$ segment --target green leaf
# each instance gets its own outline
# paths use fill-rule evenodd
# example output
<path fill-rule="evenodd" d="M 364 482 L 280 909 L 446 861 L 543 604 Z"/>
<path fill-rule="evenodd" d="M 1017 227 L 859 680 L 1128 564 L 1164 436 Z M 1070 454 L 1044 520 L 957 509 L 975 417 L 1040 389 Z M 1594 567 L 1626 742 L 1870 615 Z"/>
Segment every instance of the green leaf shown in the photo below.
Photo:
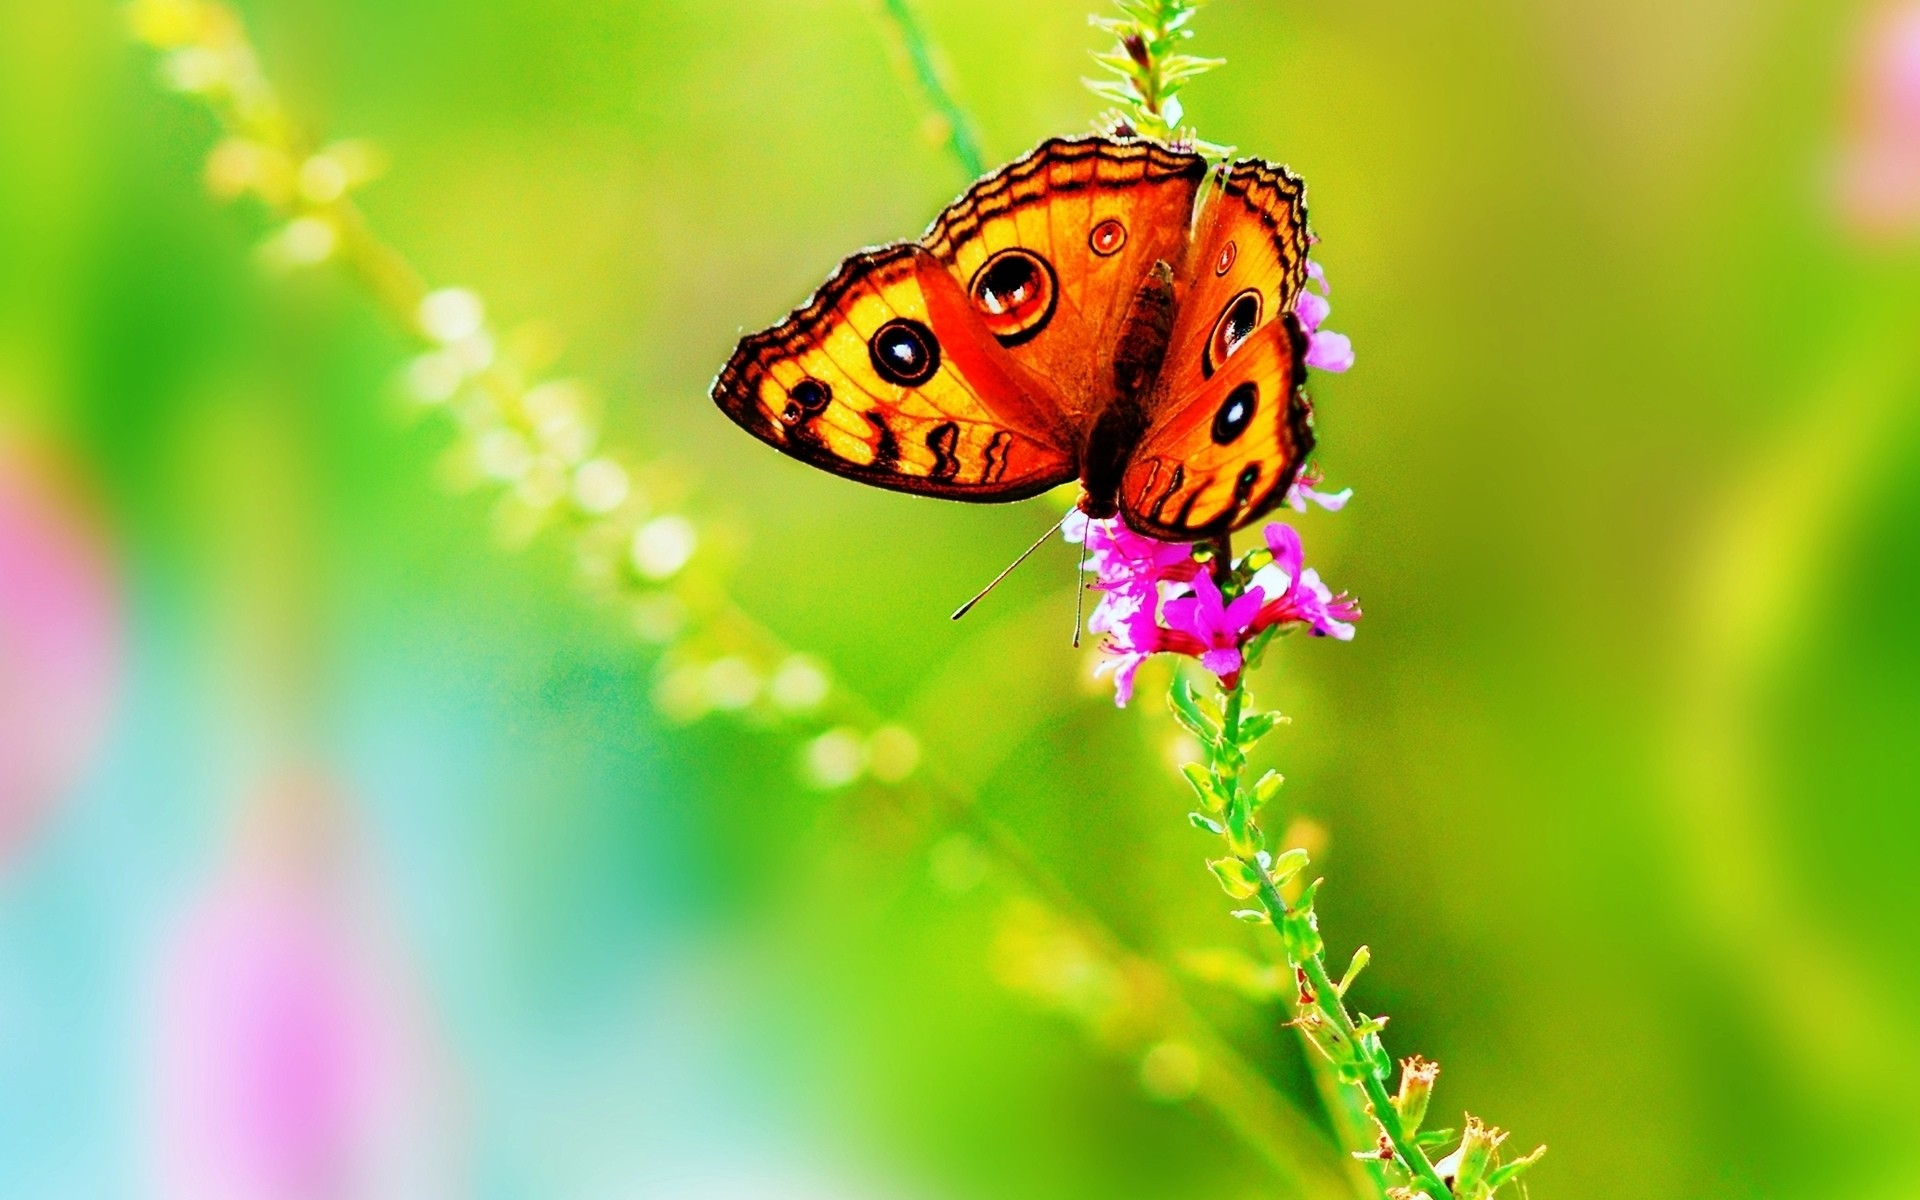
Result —
<path fill-rule="evenodd" d="M 1240 909 L 1233 910 L 1230 914 L 1233 918 L 1250 924 L 1271 926 L 1272 922 L 1270 916 L 1262 909 Z"/>
<path fill-rule="evenodd" d="M 1364 945 L 1357 949 L 1345 971 L 1335 987 L 1337 993 L 1344 998 L 1351 984 L 1370 961 L 1370 949 Z"/>
<path fill-rule="evenodd" d="M 1448 1145 L 1456 1139 L 1459 1130 L 1453 1128 L 1447 1128 L 1427 1131 L 1417 1134 L 1414 1140 L 1416 1144 L 1423 1148 L 1433 1148 Z"/>
<path fill-rule="evenodd" d="M 1236 899 L 1246 899 L 1258 894 L 1260 885 L 1258 872 L 1240 859 L 1227 857 L 1208 861 L 1207 865 L 1230 896 Z"/>
<path fill-rule="evenodd" d="M 1250 747 L 1273 731 L 1279 725 L 1288 722 L 1288 718 L 1283 714 L 1276 711 L 1270 711 L 1242 718 L 1238 742 L 1241 747 Z"/>
<path fill-rule="evenodd" d="M 1169 694 L 1169 701 L 1176 720 L 1203 742 L 1212 745 L 1218 742 L 1221 730 L 1218 720 L 1211 720 L 1202 712 L 1190 685 L 1185 679 L 1177 679 Z M 1101 91 L 1097 85 L 1090 84 L 1096 92 Z M 1119 101 L 1127 103 L 1127 97 L 1121 96 Z"/>
<path fill-rule="evenodd" d="M 1202 764 L 1190 763 L 1182 766 L 1181 773 L 1193 788 L 1204 810 L 1210 813 L 1217 813 L 1225 807 L 1228 799 L 1209 770 Z"/>
<path fill-rule="evenodd" d="M 1188 818 L 1191 824 L 1195 827 L 1217 836 L 1224 834 L 1224 828 L 1218 822 L 1199 812 L 1189 812 Z"/>
<path fill-rule="evenodd" d="M 1284 776 L 1271 769 L 1264 773 L 1254 786 L 1252 805 L 1256 811 L 1265 806 L 1277 793 L 1284 782 Z"/>
<path fill-rule="evenodd" d="M 1308 852 L 1300 848 L 1293 848 L 1286 851 L 1273 860 L 1268 869 L 1276 884 L 1283 885 L 1310 863 Z"/>

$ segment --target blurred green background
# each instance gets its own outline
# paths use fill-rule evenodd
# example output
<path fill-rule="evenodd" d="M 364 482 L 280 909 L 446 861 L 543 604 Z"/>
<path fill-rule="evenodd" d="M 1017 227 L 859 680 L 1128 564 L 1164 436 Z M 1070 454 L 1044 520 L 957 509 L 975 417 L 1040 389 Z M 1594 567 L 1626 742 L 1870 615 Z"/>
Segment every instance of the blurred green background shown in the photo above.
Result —
<path fill-rule="evenodd" d="M 1112 1005 L 1049 1001 L 1034 962 L 1104 995 L 961 835 L 885 786 L 823 792 L 797 781 L 798 736 L 715 717 L 676 724 L 654 710 L 655 663 L 620 612 L 582 598 L 563 541 L 502 550 L 486 499 L 442 486 L 443 427 L 405 422 L 395 380 L 412 348 L 339 273 L 261 271 L 259 210 L 212 203 L 201 176 L 218 128 L 194 100 L 165 91 L 113 5 L 0 2 L 0 470 L 40 481 L 62 528 L 102 564 L 112 666 L 75 706 L 84 750 L 0 849 L 0 1196 L 1256 1197 L 1299 1194 L 1190 1092 L 1207 1056 L 1150 1059 Z M 1274 743 L 1290 806 L 1317 824 L 1331 956 L 1373 947 L 1357 1003 L 1393 1014 L 1389 1047 L 1441 1060 L 1440 1110 L 1477 1113 L 1553 1150 L 1529 1181 L 1539 1197 L 1911 1197 L 1916 1183 L 1920 893 L 1914 881 L 1920 762 L 1920 223 L 1847 190 L 1860 155 L 1919 153 L 1920 123 L 1874 115 L 1888 6 L 1836 2 L 1215 1 L 1193 47 L 1231 60 L 1185 97 L 1200 131 L 1304 174 L 1355 372 L 1318 383 L 1321 464 L 1354 504 L 1300 519 L 1311 562 L 1367 605 L 1357 642 L 1285 642 L 1256 686 L 1295 721 Z M 1224 914 L 1167 759 L 1175 731 L 1152 694 L 1117 714 L 1070 647 L 1072 550 L 1056 545 L 959 626 L 944 618 L 1058 511 L 945 505 L 863 489 L 780 459 L 729 425 L 704 397 L 738 335 L 779 317 L 855 247 L 913 235 L 968 182 L 938 143 L 877 8 L 852 0 L 256 0 L 243 10 L 287 102 L 326 135 L 371 138 L 391 166 L 360 198 L 373 224 L 435 282 L 475 288 L 504 328 L 538 319 L 565 335 L 558 368 L 601 396 L 607 435 L 691 479 L 690 513 L 738 534 L 730 590 L 745 609 L 920 735 L 925 770 L 954 777 L 1132 947 L 1170 964 L 1192 949 L 1256 943 Z M 297 1166 L 216 1193 L 175 1160 L 203 1084 L 192 1048 L 242 1034 L 195 1013 L 196 963 L 256 936 L 338 966 L 379 1100 L 345 1118 L 355 1168 L 301 1170 L 305 1118 L 362 1092 L 327 1073 L 254 1132 Z M 1093 119 L 1084 0 L 921 0 L 993 162 Z M 1312 1088 L 1274 1011 L 1185 979 L 1197 1008 L 1286 1094 L 1313 1110 Z M 259 917 L 320 875 L 325 919 Z M 51 692 L 0 657 L 26 712 Z"/>

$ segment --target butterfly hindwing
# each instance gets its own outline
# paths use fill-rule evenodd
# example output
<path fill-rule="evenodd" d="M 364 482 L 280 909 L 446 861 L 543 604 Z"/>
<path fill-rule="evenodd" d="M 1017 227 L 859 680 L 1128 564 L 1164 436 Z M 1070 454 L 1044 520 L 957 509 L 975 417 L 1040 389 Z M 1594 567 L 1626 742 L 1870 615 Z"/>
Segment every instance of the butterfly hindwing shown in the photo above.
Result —
<path fill-rule="evenodd" d="M 922 241 L 949 269 L 994 337 L 1024 367 L 1052 382 L 1072 421 L 1084 425 L 1111 396 L 1117 336 L 1131 300 L 1158 260 L 1178 268 L 1185 257 L 1195 195 L 1207 172 L 1203 158 L 1153 142 L 1092 137 L 1052 140 L 977 183 L 937 218 Z"/>
<path fill-rule="evenodd" d="M 1155 414 L 1120 479 L 1119 506 L 1126 523 L 1139 533 L 1169 541 L 1195 541 L 1227 532 L 1255 519 L 1281 501 L 1313 445 L 1310 406 L 1300 386 L 1305 338 L 1291 314 L 1265 325 L 1249 338 L 1197 389 L 1169 400 L 1169 406 Z"/>
<path fill-rule="evenodd" d="M 1171 336 L 1161 378 L 1161 391 L 1175 395 L 1202 386 L 1223 364 L 1234 348 L 1263 326 L 1290 314 L 1306 280 L 1309 244 L 1304 185 L 1286 169 L 1255 159 L 1243 159 L 1223 168 L 1214 186 L 1208 189 L 1181 275 L 1180 312 Z"/>
<path fill-rule="evenodd" d="M 1308 404 L 1301 388 L 1305 342 L 1292 310 L 1306 279 L 1308 239 L 1303 184 L 1283 168 L 1248 158 L 1224 168 L 1204 198 L 1179 278 L 1179 305 L 1147 412 L 1146 428 L 1122 479 L 1120 502 L 1126 521 L 1140 533 L 1175 540 L 1190 540 L 1229 531 L 1257 518 L 1283 498 L 1312 444 Z"/>
<path fill-rule="evenodd" d="M 765 443 L 812 465 L 877 486 L 962 500 L 999 501 L 1031 496 L 1076 477 L 1074 442 L 1048 386 L 1011 360 L 969 310 L 966 296 L 945 269 L 920 246 L 900 244 L 848 258 L 808 302 L 775 327 L 744 339 L 714 384 L 713 398 L 729 416 Z"/>

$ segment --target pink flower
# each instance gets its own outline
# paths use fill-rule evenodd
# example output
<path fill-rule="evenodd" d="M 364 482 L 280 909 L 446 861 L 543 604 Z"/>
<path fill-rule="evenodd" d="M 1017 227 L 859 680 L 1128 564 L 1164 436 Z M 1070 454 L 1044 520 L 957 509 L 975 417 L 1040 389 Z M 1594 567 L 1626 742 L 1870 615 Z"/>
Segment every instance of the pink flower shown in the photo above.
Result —
<path fill-rule="evenodd" d="M 1192 557 L 1192 544 L 1162 542 L 1136 533 L 1117 520 L 1092 521 L 1076 510 L 1069 514 L 1062 526 L 1064 539 L 1071 543 L 1085 542 L 1089 565 L 1099 577 L 1098 587 L 1110 591 L 1133 587 L 1143 582 L 1174 578 L 1191 578 L 1199 569 Z"/>
<path fill-rule="evenodd" d="M 1245 648 L 1254 636 L 1272 627 L 1302 625 L 1318 635 L 1350 640 L 1360 608 L 1346 595 L 1335 596 L 1303 562 L 1299 537 L 1288 525 L 1269 524 L 1265 534 L 1275 560 L 1249 578 L 1236 596 L 1225 595 L 1211 572 L 1193 559 L 1191 546 L 1159 543 L 1122 529 L 1117 521 L 1081 520 L 1069 523 L 1068 536 L 1098 550 L 1092 561 L 1099 575 L 1091 586 L 1103 593 L 1088 623 L 1089 631 L 1102 635 L 1101 647 L 1107 656 L 1097 673 L 1113 672 L 1117 705 L 1124 707 L 1130 702 L 1138 669 L 1152 654 L 1171 653 L 1193 658 L 1231 688 L 1245 666 Z"/>
<path fill-rule="evenodd" d="M 122 648 L 120 596 L 107 540 L 84 501 L 59 483 L 59 470 L 0 443 L 0 867 L 80 777 L 106 731 L 121 672 Z"/>
<path fill-rule="evenodd" d="M 451 1194 L 458 1162 L 443 1151 L 459 1115 L 437 1044 L 371 877 L 345 822 L 345 803 L 320 780 L 290 776 L 253 797 L 233 853 L 207 877 L 197 897 L 161 929 L 148 997 L 152 1194 L 166 1200 L 315 1200 L 352 1195 Z"/>
<path fill-rule="evenodd" d="M 1860 237 L 1875 239 L 1900 238 L 1920 232 L 1920 2 L 1904 0 L 1882 6 L 1863 39 L 1855 69 L 1853 113 L 1839 165 L 1836 202 L 1843 220 Z"/>
<path fill-rule="evenodd" d="M 1354 638 L 1354 623 L 1361 615 L 1358 603 L 1345 593 L 1335 596 L 1312 568 L 1305 568 L 1302 544 L 1296 531 L 1281 522 L 1266 526 L 1265 536 L 1274 560 L 1255 574 L 1248 590 L 1276 596 L 1262 606 L 1254 623 L 1255 631 L 1278 625 L 1305 624 L 1315 636 L 1329 636 L 1345 641 Z"/>
<path fill-rule="evenodd" d="M 1329 288 L 1324 270 L 1317 262 L 1309 261 L 1308 268 L 1310 287 L 1302 290 L 1296 301 L 1295 314 L 1308 338 L 1308 348 L 1305 361 L 1309 367 L 1332 373 L 1342 373 L 1352 368 L 1355 358 L 1351 341 L 1348 337 L 1321 328 L 1330 313 Z"/>
<path fill-rule="evenodd" d="M 1349 502 L 1353 495 L 1351 487 L 1332 493 L 1315 490 L 1325 477 L 1316 466 L 1310 464 L 1303 467 L 1288 491 L 1286 498 L 1287 505 L 1299 514 L 1307 512 L 1310 503 L 1330 512 L 1338 512 Z"/>
<path fill-rule="evenodd" d="M 1198 658 L 1202 665 L 1231 687 L 1243 665 L 1242 646 L 1253 631 L 1253 625 L 1265 602 L 1262 589 L 1254 585 L 1230 602 L 1226 601 L 1209 572 L 1195 576 L 1193 596 L 1170 600 L 1162 607 L 1167 634 L 1183 634 L 1192 641 L 1169 647 Z"/>

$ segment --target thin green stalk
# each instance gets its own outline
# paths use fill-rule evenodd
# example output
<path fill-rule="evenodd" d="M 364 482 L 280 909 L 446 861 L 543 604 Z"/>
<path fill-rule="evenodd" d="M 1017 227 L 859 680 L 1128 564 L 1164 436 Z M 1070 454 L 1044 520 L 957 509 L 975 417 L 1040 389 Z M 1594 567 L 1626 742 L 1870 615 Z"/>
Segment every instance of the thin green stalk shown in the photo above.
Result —
<path fill-rule="evenodd" d="M 895 30 L 913 76 L 929 105 L 944 126 L 945 142 L 959 164 L 970 177 L 985 174 L 986 164 L 975 128 L 969 116 L 954 97 L 939 59 L 908 0 L 880 0 L 882 11 Z"/>
<path fill-rule="evenodd" d="M 1378 1123 L 1394 1154 L 1434 1200 L 1453 1196 L 1427 1156 L 1405 1127 L 1380 1078 L 1372 1069 L 1343 1073 L 1363 1091 L 1371 1117 Z M 1303 976 L 1302 1007 L 1312 1007 L 1337 1030 L 1343 1042 L 1354 1047 L 1362 1045 L 1365 1037 L 1326 969 L 1323 952 L 1294 953 L 1289 946 L 1288 962 Z M 1310 901 L 1299 910 L 1286 902 L 1272 868 L 1258 849 L 1236 853 L 1237 860 L 1257 878 L 1259 900 L 1273 926 L 1284 931 L 1310 913 Z M 1246 690 L 1243 676 L 1225 694 L 1222 725 L 1222 744 L 1241 747 Z M 1237 754 L 1230 758 L 1230 778 L 1224 781 L 1230 794 L 1246 804 L 1251 798 L 1245 795 L 1245 755 Z"/>
<path fill-rule="evenodd" d="M 1298 982 L 1297 1026 L 1332 1067 L 1341 1085 L 1357 1091 L 1356 1103 L 1378 1132 L 1377 1144 L 1356 1148 L 1356 1156 L 1370 1158 L 1391 1177 L 1389 1195 L 1444 1200 L 1485 1200 L 1533 1164 L 1545 1148 L 1502 1165 L 1496 1152 L 1505 1134 L 1470 1117 L 1445 1177 L 1426 1153 L 1425 1145 L 1452 1135 L 1419 1133 L 1438 1068 L 1416 1057 L 1401 1063 L 1400 1093 L 1390 1096 L 1386 1084 L 1394 1065 L 1380 1037 L 1386 1020 L 1350 1010 L 1344 995 L 1368 957 L 1362 949 L 1337 983 L 1327 969 L 1314 904 L 1318 881 L 1304 887 L 1291 903 L 1281 889 L 1309 864 L 1305 850 L 1291 848 L 1277 858 L 1268 855 L 1256 814 L 1277 792 L 1280 778 L 1271 771 L 1250 787 L 1246 780 L 1247 752 L 1283 719 L 1276 713 L 1248 714 L 1244 672 L 1212 703 L 1200 701 L 1184 681 L 1177 681 L 1171 700 L 1176 718 L 1203 743 L 1207 762 L 1189 766 L 1185 773 L 1202 805 L 1190 820 L 1224 839 L 1228 853 L 1208 864 L 1225 891 L 1235 899 L 1258 899 L 1261 908 L 1235 912 L 1241 919 L 1274 928 Z M 1263 643 L 1249 645 L 1249 661 L 1258 659 Z"/>

